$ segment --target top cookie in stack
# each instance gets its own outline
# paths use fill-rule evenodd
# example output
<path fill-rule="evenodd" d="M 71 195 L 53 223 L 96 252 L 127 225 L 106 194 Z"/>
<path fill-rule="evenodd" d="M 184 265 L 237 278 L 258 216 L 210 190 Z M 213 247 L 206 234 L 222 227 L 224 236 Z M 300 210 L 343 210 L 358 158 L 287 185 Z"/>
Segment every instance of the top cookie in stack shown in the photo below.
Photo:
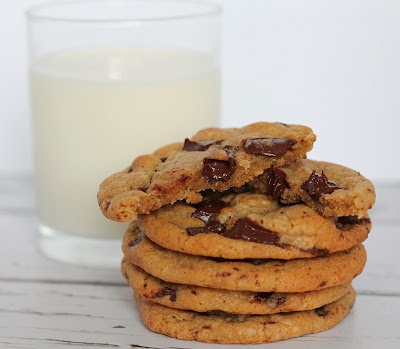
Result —
<path fill-rule="evenodd" d="M 136 219 L 137 214 L 146 214 L 159 208 L 164 205 L 180 200 L 195 203 L 202 201 L 202 191 L 209 189 L 216 191 L 223 191 L 233 187 L 240 187 L 262 173 L 270 167 L 279 167 L 292 162 L 297 158 L 305 158 L 308 151 L 312 149 L 316 137 L 310 128 L 303 126 L 274 123 L 259 122 L 242 128 L 231 128 L 227 129 L 213 128 L 202 130 L 190 139 L 186 139 L 184 144 L 180 143 L 172 144 L 159 149 L 154 154 L 140 156 L 134 160 L 130 167 L 121 172 L 112 175 L 101 184 L 98 196 L 99 205 L 104 215 L 110 219 L 123 222 Z"/>
<path fill-rule="evenodd" d="M 134 290 L 143 321 L 151 330 L 177 338 L 216 343 L 262 343 L 285 339 L 329 329 L 342 320 L 354 304 L 356 294 L 349 283 L 363 271 L 366 260 L 365 250 L 361 243 L 368 237 L 372 224 L 366 211 L 374 205 L 375 195 L 373 184 L 355 171 L 339 165 L 305 159 L 316 138 L 310 127 L 263 122 L 236 129 L 205 129 L 184 142 L 165 146 L 153 154 L 137 157 L 129 168 L 110 177 L 101 184 L 98 196 L 100 206 L 106 217 L 119 221 L 133 220 L 125 234 L 123 244 L 122 274 Z"/>

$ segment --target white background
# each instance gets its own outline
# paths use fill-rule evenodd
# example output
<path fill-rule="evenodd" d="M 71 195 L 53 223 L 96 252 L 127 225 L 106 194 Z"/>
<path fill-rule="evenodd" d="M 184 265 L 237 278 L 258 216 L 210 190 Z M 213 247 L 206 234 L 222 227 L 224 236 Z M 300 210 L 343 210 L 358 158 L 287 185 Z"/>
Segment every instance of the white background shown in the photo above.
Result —
<path fill-rule="evenodd" d="M 223 126 L 234 126 L 262 120 L 305 124 L 313 128 L 318 138 L 310 157 L 322 160 L 339 162 L 358 170 L 374 180 L 391 181 L 400 179 L 400 166 L 398 162 L 400 143 L 400 2 L 395 0 L 323 0 L 274 0 L 220 0 L 225 10 L 222 57 L 223 73 Z M 30 175 L 32 170 L 29 105 L 27 89 L 27 54 L 23 10 L 42 1 L 34 0 L 0 0 L 0 176 Z"/>

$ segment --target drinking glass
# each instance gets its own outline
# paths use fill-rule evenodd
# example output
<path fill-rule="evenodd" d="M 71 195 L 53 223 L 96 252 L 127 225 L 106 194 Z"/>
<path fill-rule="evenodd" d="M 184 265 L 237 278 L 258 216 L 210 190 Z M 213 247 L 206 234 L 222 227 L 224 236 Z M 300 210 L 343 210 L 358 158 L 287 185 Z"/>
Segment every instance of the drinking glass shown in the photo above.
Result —
<path fill-rule="evenodd" d="M 136 156 L 152 152 L 165 144 L 182 141 L 202 128 L 217 126 L 220 118 L 220 80 L 219 59 L 220 9 L 216 4 L 204 1 L 184 0 L 85 0 L 42 5 L 27 11 L 30 60 L 30 88 L 33 125 L 36 201 L 40 249 L 48 256 L 66 262 L 83 265 L 107 267 L 119 264 L 121 256 L 120 241 L 126 225 L 108 220 L 103 217 L 97 203 L 96 195 L 101 181 L 113 173 L 128 167 Z"/>

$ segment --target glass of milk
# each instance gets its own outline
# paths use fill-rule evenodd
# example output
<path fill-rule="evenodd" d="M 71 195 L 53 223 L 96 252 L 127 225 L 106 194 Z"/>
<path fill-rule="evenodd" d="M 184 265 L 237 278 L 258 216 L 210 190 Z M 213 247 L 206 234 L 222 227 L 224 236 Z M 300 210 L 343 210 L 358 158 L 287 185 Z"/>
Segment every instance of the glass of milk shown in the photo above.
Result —
<path fill-rule="evenodd" d="M 47 4 L 27 11 L 30 52 L 30 85 L 34 140 L 35 176 L 38 228 L 41 249 L 47 256 L 69 263 L 91 266 L 112 267 L 118 266 L 122 255 L 120 251 L 121 238 L 127 225 L 108 220 L 101 214 L 96 197 L 99 185 L 106 177 L 126 167 L 139 155 L 152 152 L 165 144 L 182 141 L 202 128 L 218 126 L 220 115 L 219 39 L 220 8 L 211 2 L 191 0 L 81 0 L 81 1 Z"/>

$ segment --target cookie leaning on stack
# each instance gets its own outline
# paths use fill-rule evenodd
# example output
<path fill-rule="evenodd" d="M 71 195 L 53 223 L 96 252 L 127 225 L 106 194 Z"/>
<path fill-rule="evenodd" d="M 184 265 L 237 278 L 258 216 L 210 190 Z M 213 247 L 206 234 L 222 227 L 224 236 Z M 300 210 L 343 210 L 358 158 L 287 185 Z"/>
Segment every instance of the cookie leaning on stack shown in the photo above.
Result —
<path fill-rule="evenodd" d="M 257 123 L 240 129 L 208 129 L 200 131 L 191 140 L 161 148 L 152 155 L 145 155 L 136 159 L 129 168 L 110 177 L 102 183 L 98 197 L 101 209 L 107 217 L 118 221 L 139 220 L 131 222 L 123 240 L 122 273 L 133 289 L 143 322 L 152 330 L 175 338 L 216 343 L 256 343 L 271 342 L 317 332 L 331 328 L 345 317 L 355 302 L 355 293 L 350 284 L 362 271 L 366 261 L 366 254 L 361 242 L 367 238 L 372 225 L 366 211 L 373 206 L 375 195 L 373 185 L 358 173 L 342 166 L 304 159 L 316 137 L 308 127 L 273 123 Z"/>

